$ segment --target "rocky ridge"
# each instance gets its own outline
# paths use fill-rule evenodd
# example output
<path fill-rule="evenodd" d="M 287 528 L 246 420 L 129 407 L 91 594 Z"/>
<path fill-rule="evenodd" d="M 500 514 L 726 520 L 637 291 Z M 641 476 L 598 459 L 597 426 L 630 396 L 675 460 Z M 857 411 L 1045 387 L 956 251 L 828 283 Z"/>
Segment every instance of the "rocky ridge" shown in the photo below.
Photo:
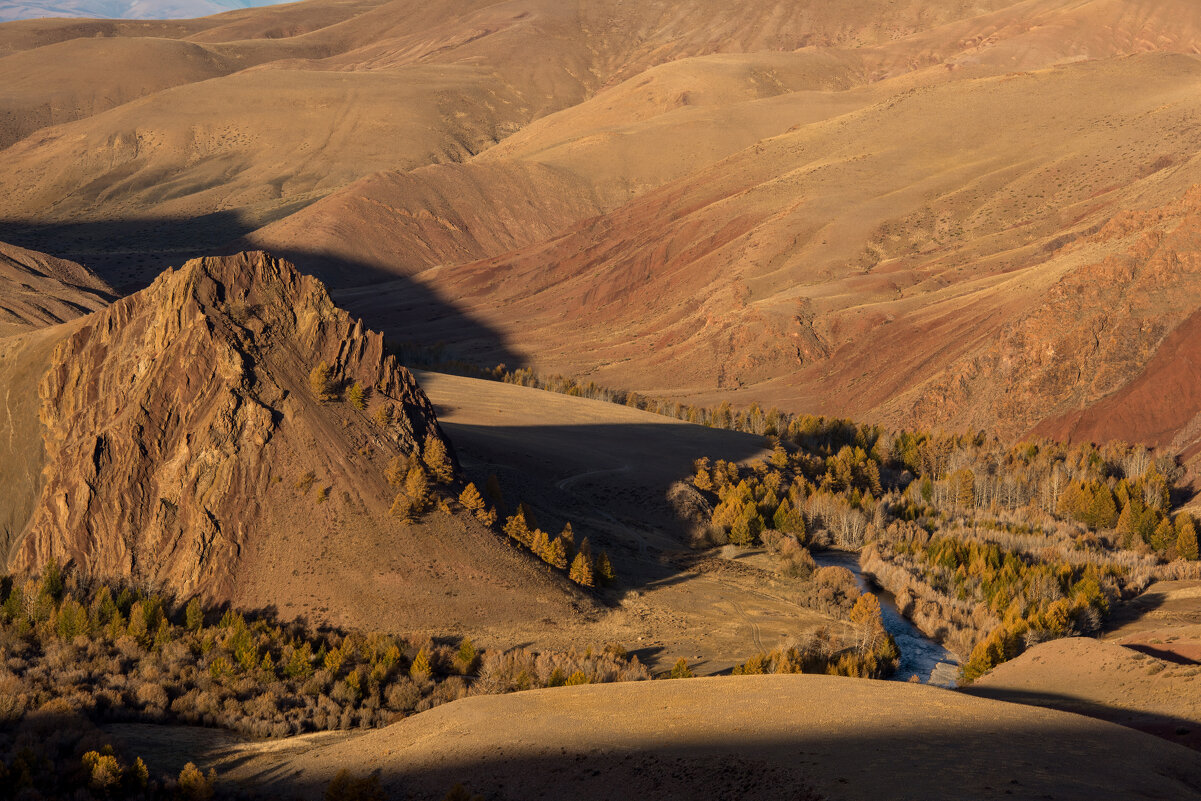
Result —
<path fill-rule="evenodd" d="M 273 484 L 304 467 L 345 472 L 334 483 L 346 493 L 329 497 L 330 505 L 359 508 L 382 504 L 387 489 L 339 467 L 338 449 L 349 439 L 371 443 L 377 475 L 393 455 L 414 451 L 429 433 L 441 437 L 432 408 L 413 378 L 384 348 L 383 338 L 335 307 L 318 280 L 298 274 L 290 264 L 260 252 L 194 260 L 161 276 L 152 286 L 99 312 L 58 344 L 39 388 L 45 447 L 44 485 L 24 538 L 9 557 L 16 570 L 34 569 L 51 558 L 80 565 L 89 573 L 224 598 L 232 592 L 240 556 L 250 539 L 272 529 L 278 512 L 265 500 Z M 323 360 L 332 366 L 334 384 L 369 387 L 370 408 L 349 414 L 349 404 L 321 404 L 313 396 L 307 380 L 312 367 Z M 367 413 L 385 402 L 396 407 L 395 423 L 382 431 Z"/>

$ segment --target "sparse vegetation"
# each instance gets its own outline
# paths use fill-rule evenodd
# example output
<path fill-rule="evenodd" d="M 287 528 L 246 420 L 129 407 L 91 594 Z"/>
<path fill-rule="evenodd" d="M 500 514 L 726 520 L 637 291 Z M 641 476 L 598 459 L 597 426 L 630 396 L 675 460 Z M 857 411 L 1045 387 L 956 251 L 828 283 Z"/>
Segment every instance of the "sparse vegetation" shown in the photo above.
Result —
<path fill-rule="evenodd" d="M 422 460 L 430 472 L 439 483 L 448 484 L 454 480 L 454 466 L 444 443 L 435 433 L 431 432 L 427 435 L 422 452 Z"/>
<path fill-rule="evenodd" d="M 557 677 L 582 673 L 590 683 L 650 678 L 645 669 L 619 649 L 556 654 L 527 651 L 478 651 L 469 640 L 413 642 L 392 634 L 310 630 L 236 612 L 205 609 L 194 599 L 184 605 L 164 596 L 65 575 L 52 562 L 38 579 L 0 581 L 0 685 L 5 719 L 12 722 L 49 705 L 99 721 L 171 722 L 223 727 L 254 736 L 283 736 L 306 731 L 378 726 L 459 697 L 554 685 Z"/>

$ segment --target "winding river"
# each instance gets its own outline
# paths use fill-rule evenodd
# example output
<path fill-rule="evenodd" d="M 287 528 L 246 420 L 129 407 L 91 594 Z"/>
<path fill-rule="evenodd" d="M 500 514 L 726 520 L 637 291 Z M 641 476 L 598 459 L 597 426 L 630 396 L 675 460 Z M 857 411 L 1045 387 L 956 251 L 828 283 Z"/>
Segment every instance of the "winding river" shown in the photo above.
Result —
<path fill-rule="evenodd" d="M 864 576 L 860 567 L 857 554 L 843 551 L 815 551 L 812 555 L 819 566 L 843 566 L 853 573 L 861 591 L 874 593 L 879 598 L 884 627 L 893 637 L 900 652 L 900 663 L 892 678 L 899 681 L 907 681 L 916 674 L 923 682 L 943 686 L 955 686 L 959 664 L 956 657 L 936 642 L 930 639 L 900 613 L 891 594 L 871 582 Z"/>

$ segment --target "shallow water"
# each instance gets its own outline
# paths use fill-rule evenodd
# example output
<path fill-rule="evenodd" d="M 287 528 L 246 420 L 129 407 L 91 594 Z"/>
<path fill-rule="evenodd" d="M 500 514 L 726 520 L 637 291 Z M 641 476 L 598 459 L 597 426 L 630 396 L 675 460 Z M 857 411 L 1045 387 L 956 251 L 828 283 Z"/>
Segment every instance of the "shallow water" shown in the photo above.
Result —
<path fill-rule="evenodd" d="M 959 662 L 953 654 L 925 635 L 901 614 L 891 594 L 869 581 L 861 571 L 857 554 L 843 551 L 824 551 L 812 553 L 818 566 L 840 566 L 849 569 L 854 575 L 862 591 L 875 593 L 880 602 L 884 627 L 893 637 L 900 652 L 900 662 L 891 680 L 907 681 L 916 674 L 923 682 L 944 686 L 955 686 Z"/>

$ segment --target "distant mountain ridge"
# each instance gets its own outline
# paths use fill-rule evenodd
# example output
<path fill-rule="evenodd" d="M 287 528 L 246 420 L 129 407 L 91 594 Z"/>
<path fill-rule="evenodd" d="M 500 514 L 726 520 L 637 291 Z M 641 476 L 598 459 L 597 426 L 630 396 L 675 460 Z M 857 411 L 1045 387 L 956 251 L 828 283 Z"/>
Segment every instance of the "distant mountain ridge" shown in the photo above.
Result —
<path fill-rule="evenodd" d="M 177 19 L 202 17 L 234 10 L 280 4 L 286 0 L 19 0 L 0 3 L 0 22 L 42 18 L 160 19 Z"/>

